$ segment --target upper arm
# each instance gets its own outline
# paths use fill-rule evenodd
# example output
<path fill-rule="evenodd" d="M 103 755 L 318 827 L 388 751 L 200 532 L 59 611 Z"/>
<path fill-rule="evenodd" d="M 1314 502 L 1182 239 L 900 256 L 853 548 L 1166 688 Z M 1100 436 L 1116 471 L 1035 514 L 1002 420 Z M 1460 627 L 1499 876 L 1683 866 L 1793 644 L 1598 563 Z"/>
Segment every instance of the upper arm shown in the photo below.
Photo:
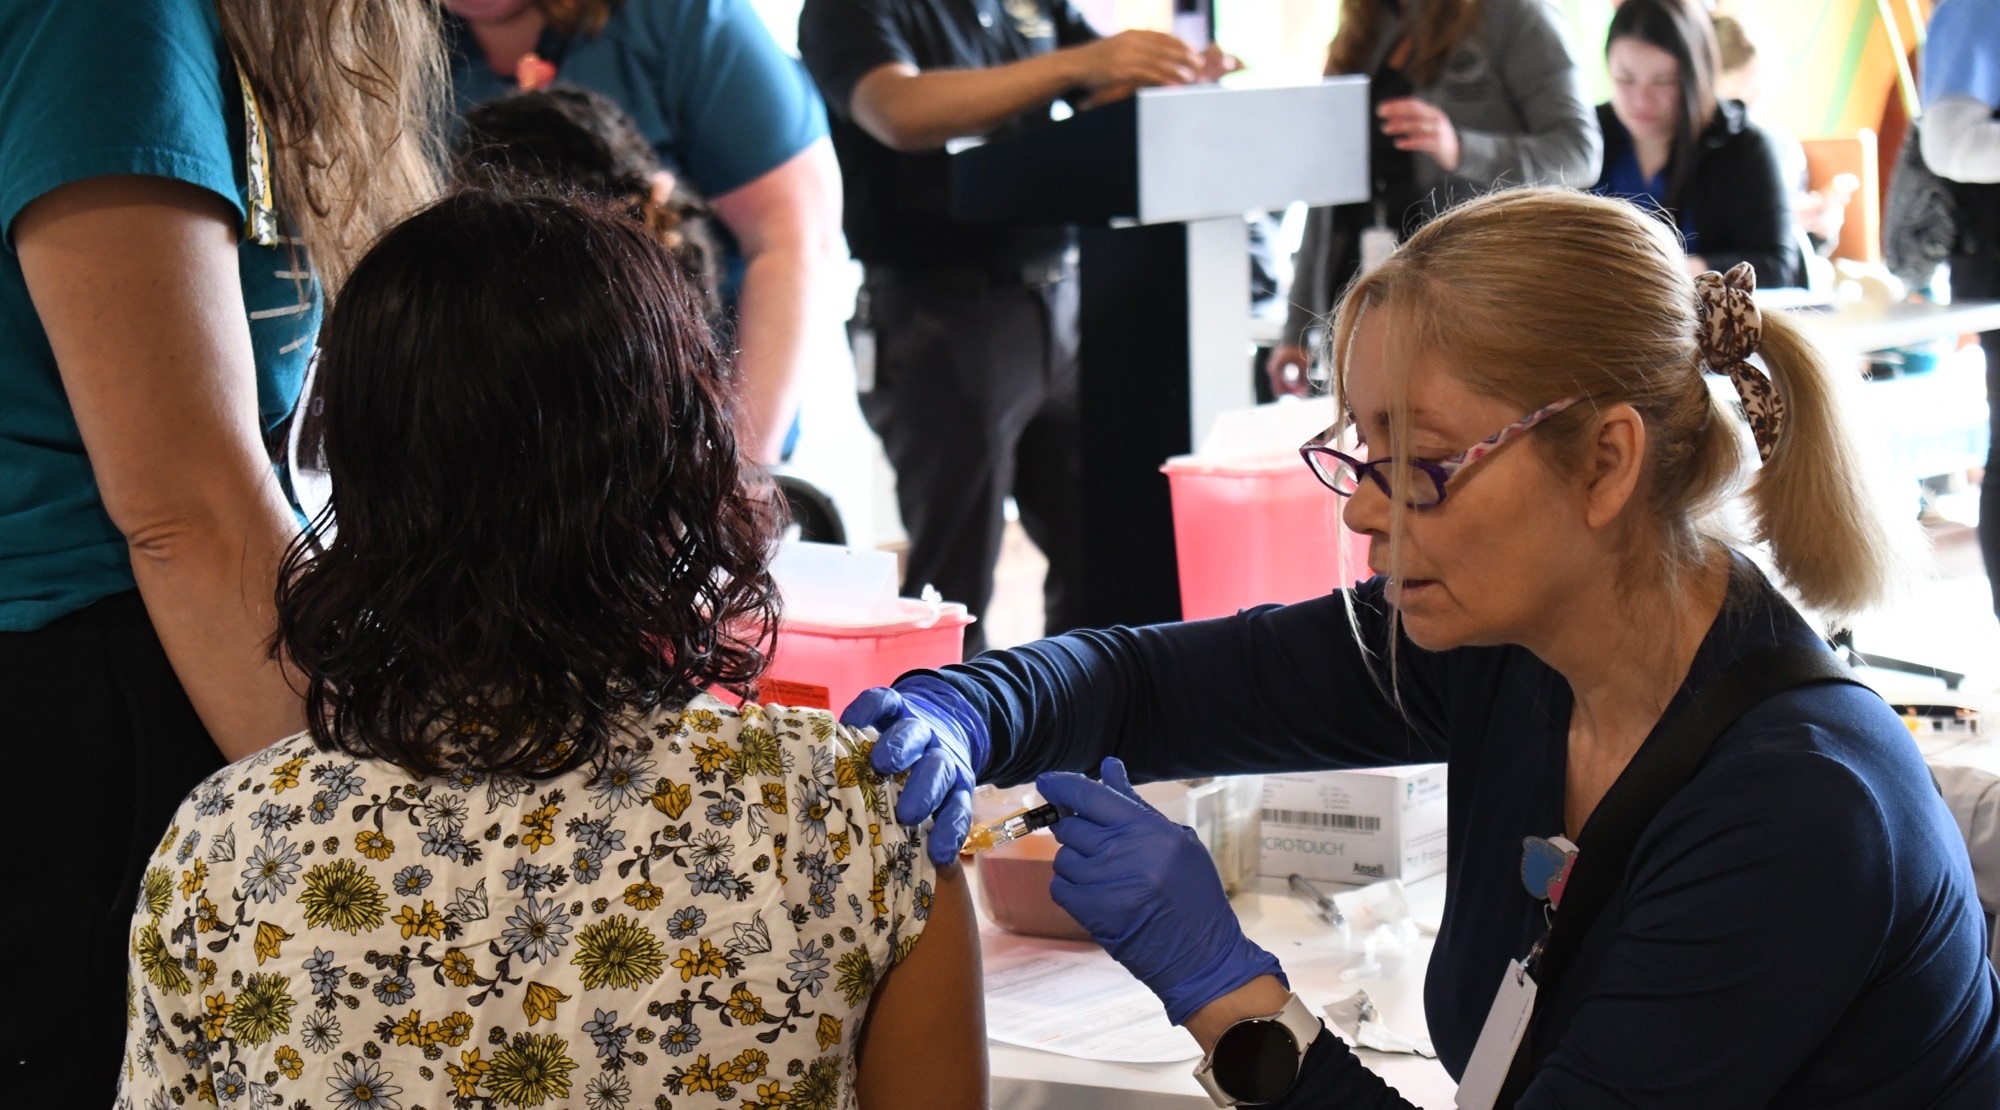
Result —
<path fill-rule="evenodd" d="M 27 205 L 13 225 L 15 244 L 33 302 L 51 346 L 108 513 L 129 540 L 149 530 L 207 516 L 254 496 L 272 476 L 259 433 L 254 359 L 237 260 L 235 214 L 221 196 L 186 183 L 157 177 L 100 177 L 62 186 Z"/>
<path fill-rule="evenodd" d="M 821 90 L 831 114 L 860 123 L 853 112 L 857 90 L 864 80 L 889 65 L 912 77 L 919 72 L 918 58 L 890 6 L 882 0 L 806 0 L 800 16 L 799 45 L 803 61 Z"/>
<path fill-rule="evenodd" d="M 1993 109 L 2000 109 L 2000 40 L 1991 33 L 1991 5 L 1963 0 L 1938 4 L 1933 16 L 1921 59 L 1922 101 L 1927 108 L 1950 96 L 1968 96 Z"/>
<path fill-rule="evenodd" d="M 1851 770 L 1822 755 L 1789 753 L 1744 756 L 1717 765 L 1671 801 L 1653 825 L 1665 831 L 1632 858 L 1625 915 L 1609 938 L 1591 938 L 1604 952 L 1558 1044 L 1520 1105 L 1538 1107 L 1616 1103 L 1628 1106 L 1765 1105 L 1817 1051 L 1874 970 L 1888 934 L 1896 883 L 1888 827 L 1872 795 Z"/>
<path fill-rule="evenodd" d="M 772 249 L 789 247 L 814 253 L 829 253 L 836 249 L 841 223 L 841 195 L 839 169 L 829 140 L 821 138 L 768 172 L 710 201 L 711 207 L 737 239 L 746 257 L 753 258 Z"/>
<path fill-rule="evenodd" d="M 1514 18 L 1496 12 L 1486 19 L 1503 21 L 1505 42 L 1488 45 L 1489 63 L 1498 67 L 1501 86 L 1522 126 L 1521 135 L 1493 135 L 1492 165 L 1480 178 L 1524 184 L 1563 184 L 1582 188 L 1598 179 L 1602 142 L 1593 109 L 1583 94 L 1582 78 L 1561 25 L 1548 4 L 1537 1 L 1519 4 Z"/>
<path fill-rule="evenodd" d="M 727 195 L 776 170 L 826 136 L 825 114 L 818 92 L 798 63 L 777 46 L 759 15 L 743 0 L 725 0 L 719 3 L 675 5 L 682 23 L 662 35 L 677 56 L 665 117 L 677 121 L 681 167 L 704 194 L 712 198 Z"/>
<path fill-rule="evenodd" d="M 860 1104 L 873 1110 L 984 1109 L 988 1086 L 978 933 L 964 867 L 955 864 L 937 871 L 928 924 L 908 955 L 883 978 L 875 991 L 858 1045 L 857 1086 Z"/>

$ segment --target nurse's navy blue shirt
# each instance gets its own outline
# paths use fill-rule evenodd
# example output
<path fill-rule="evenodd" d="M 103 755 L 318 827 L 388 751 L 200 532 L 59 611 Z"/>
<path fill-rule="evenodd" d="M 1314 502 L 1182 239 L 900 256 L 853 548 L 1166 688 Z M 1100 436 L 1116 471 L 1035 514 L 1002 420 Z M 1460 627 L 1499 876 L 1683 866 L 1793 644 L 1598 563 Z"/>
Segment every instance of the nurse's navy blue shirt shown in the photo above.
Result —
<path fill-rule="evenodd" d="M 1543 995 L 1535 1019 L 1536 1077 L 1519 1107 L 2000 1107 L 2000 1011 L 1964 845 L 1903 724 L 1874 693 L 1848 685 L 1804 687 L 1767 700 L 1724 732 L 1690 783 L 1666 805 L 1638 843 L 1627 874 L 1563 980 Z M 1461 1076 L 1502 974 L 1544 931 L 1543 913 L 1518 880 L 1523 838 L 1561 833 L 1571 692 L 1562 677 L 1525 649 L 1505 647 L 1426 652 L 1402 638 L 1394 648 L 1402 710 L 1369 674 L 1362 645 L 1388 660 L 1389 612 L 1379 578 L 1342 594 L 1203 622 L 1067 634 L 940 672 L 986 716 L 994 742 L 987 780 L 1013 784 L 1049 768 L 1092 772 L 1110 754 L 1147 779 L 1449 761 L 1447 905 L 1426 980 L 1426 1012 L 1440 1061 Z M 1698 651 L 1675 706 L 1737 658 L 1774 645 L 1820 643 L 1810 626 L 1745 562 L 1739 560 L 1725 606 Z M 1408 1105 L 1328 1033 L 1322 1033 L 1284 1107 L 1402 1107 Z"/>
<path fill-rule="evenodd" d="M 0 228 L 6 248 L 0 251 L 0 631 L 31 631 L 104 598 L 135 588 L 126 542 L 107 513 L 54 357 L 14 250 L 15 219 L 30 202 L 63 185 L 105 175 L 146 175 L 187 182 L 222 197 L 242 220 L 245 194 L 244 130 L 239 87 L 210 0 L 5 0 L 0 6 Z M 239 272 L 253 354 L 260 421 L 267 433 L 281 423 L 296 403 L 321 316 L 319 290 L 299 250 L 241 239 L 238 246 Z"/>

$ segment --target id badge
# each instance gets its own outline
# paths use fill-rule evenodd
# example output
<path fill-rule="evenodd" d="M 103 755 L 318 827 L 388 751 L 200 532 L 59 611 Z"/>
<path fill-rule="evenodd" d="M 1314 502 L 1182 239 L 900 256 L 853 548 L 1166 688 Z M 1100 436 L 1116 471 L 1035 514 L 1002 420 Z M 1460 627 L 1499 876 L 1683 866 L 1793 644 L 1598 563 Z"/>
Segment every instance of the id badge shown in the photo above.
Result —
<path fill-rule="evenodd" d="M 1376 225 L 1363 230 L 1360 239 L 1360 270 L 1363 275 L 1370 273 L 1385 262 L 1398 245 L 1396 234 L 1387 227 Z"/>
<path fill-rule="evenodd" d="M 1519 959 L 1510 962 L 1458 1087 L 1455 1104 L 1458 1110 L 1493 1110 L 1531 1017 L 1538 987 Z"/>

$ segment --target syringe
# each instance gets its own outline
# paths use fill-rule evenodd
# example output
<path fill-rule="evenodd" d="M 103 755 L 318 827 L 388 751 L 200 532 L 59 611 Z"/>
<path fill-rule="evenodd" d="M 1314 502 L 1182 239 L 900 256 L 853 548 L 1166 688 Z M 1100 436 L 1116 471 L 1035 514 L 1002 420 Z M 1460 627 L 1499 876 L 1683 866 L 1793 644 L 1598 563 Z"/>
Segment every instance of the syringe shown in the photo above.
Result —
<path fill-rule="evenodd" d="M 1288 884 L 1292 892 L 1310 904 L 1318 916 L 1329 925 L 1338 927 L 1347 924 L 1346 917 L 1336 902 L 1313 885 L 1300 874 L 1295 873 L 1288 875 Z"/>
<path fill-rule="evenodd" d="M 975 828 L 969 833 L 961 849 L 961 854 L 974 854 L 1021 838 L 1035 831 L 1054 825 L 1064 815 L 1055 804 L 1046 804 L 1038 807 L 1023 809 L 992 822 Z"/>

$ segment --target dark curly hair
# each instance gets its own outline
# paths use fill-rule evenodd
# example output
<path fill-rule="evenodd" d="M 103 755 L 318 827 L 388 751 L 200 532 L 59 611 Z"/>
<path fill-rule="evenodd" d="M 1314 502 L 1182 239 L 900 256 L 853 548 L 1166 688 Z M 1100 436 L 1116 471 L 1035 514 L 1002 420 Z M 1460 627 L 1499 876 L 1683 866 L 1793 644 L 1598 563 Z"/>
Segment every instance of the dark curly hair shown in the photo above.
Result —
<path fill-rule="evenodd" d="M 692 289 L 659 242 L 619 215 L 555 197 L 473 190 L 455 193 L 394 228 L 362 258 L 322 332 L 323 447 L 333 484 L 330 506 L 288 551 L 278 588 L 279 646 L 305 676 L 309 725 L 319 746 L 387 760 L 418 774 L 467 769 L 543 776 L 596 761 L 625 719 L 716 685 L 741 691 L 763 670 L 779 613 L 767 563 L 779 530 L 772 503 L 738 459 L 721 358 Z"/>
<path fill-rule="evenodd" d="M 534 187 L 578 191 L 621 205 L 662 239 L 700 288 L 711 321 L 719 315 L 720 253 L 708 206 L 678 178 L 665 203 L 655 203 L 653 177 L 663 169 L 656 152 L 630 116 L 611 99 L 586 88 L 559 84 L 531 91 L 509 93 L 476 105 L 465 113 L 461 134 L 454 146 L 453 178 L 468 187 L 516 180 Z"/>

